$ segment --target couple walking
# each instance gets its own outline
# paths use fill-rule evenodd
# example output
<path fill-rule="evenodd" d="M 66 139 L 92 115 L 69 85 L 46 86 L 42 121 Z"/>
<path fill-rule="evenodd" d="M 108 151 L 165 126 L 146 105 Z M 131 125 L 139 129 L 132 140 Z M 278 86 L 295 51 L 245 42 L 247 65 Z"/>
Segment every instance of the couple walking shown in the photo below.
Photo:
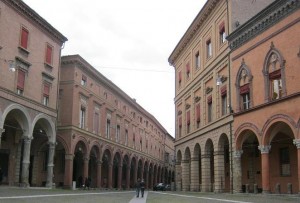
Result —
<path fill-rule="evenodd" d="M 140 178 L 138 178 L 136 185 L 136 197 L 139 197 L 139 194 L 141 190 L 141 195 L 143 199 L 145 187 L 145 183 L 143 179 L 142 180 L 141 182 Z"/>

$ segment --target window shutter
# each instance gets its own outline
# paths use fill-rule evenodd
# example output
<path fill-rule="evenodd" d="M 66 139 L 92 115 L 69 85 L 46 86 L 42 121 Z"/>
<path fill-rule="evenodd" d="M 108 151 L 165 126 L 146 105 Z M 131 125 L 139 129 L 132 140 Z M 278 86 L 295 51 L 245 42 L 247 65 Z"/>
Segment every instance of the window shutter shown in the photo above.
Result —
<path fill-rule="evenodd" d="M 270 73 L 269 74 L 269 79 L 277 79 L 281 78 L 281 69 L 274 71 Z"/>
<path fill-rule="evenodd" d="M 226 95 L 227 93 L 227 87 L 225 84 L 221 89 L 221 95 L 222 97 Z"/>
<path fill-rule="evenodd" d="M 207 102 L 209 104 L 213 103 L 212 102 L 212 95 L 210 95 L 209 97 L 208 95 Z"/>
<path fill-rule="evenodd" d="M 246 84 L 240 87 L 240 94 L 245 94 L 250 92 L 250 90 L 249 83 Z"/>
<path fill-rule="evenodd" d="M 187 63 L 186 66 L 186 71 L 189 75 L 190 71 L 190 63 Z"/>
<path fill-rule="evenodd" d="M 43 95 L 45 96 L 49 96 L 50 89 L 50 85 L 48 84 L 44 84 L 44 90 Z"/>
<path fill-rule="evenodd" d="M 186 117 L 188 117 L 186 119 L 187 125 L 190 125 L 190 111 L 187 111 Z"/>
<path fill-rule="evenodd" d="M 46 63 L 48 64 L 52 64 L 52 47 L 49 45 L 47 45 L 46 52 Z"/>
<path fill-rule="evenodd" d="M 219 26 L 219 33 L 221 33 L 225 31 L 225 25 L 224 20 Z"/>
<path fill-rule="evenodd" d="M 199 122 L 200 122 L 200 104 L 197 104 L 196 107 L 196 121 Z"/>
<path fill-rule="evenodd" d="M 182 80 L 182 75 L 181 70 L 178 74 L 178 80 L 180 84 Z"/>
<path fill-rule="evenodd" d="M 25 72 L 20 69 L 18 69 L 18 75 L 17 88 L 23 90 L 24 89 L 25 77 Z"/>
<path fill-rule="evenodd" d="M 27 30 L 24 28 L 22 28 L 21 37 L 21 47 L 27 49 L 28 45 L 28 38 L 29 34 L 28 30 Z"/>
<path fill-rule="evenodd" d="M 179 117 L 178 119 L 179 127 L 182 127 L 182 117 Z"/>

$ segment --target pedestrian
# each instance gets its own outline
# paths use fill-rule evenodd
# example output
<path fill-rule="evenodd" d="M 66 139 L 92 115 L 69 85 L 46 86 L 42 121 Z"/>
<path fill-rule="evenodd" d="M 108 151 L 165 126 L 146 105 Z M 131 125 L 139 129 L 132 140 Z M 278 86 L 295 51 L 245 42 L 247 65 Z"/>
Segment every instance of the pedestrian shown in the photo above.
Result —
<path fill-rule="evenodd" d="M 90 185 L 90 178 L 87 178 L 86 176 L 85 181 L 85 185 L 84 189 L 86 189 L 86 187 L 89 191 Z"/>
<path fill-rule="evenodd" d="M 145 185 L 144 179 L 143 178 L 140 184 L 141 188 L 141 193 L 142 199 L 144 195 Z"/>
<path fill-rule="evenodd" d="M 136 183 L 136 196 L 138 199 L 140 191 L 141 188 L 141 184 L 140 179 L 139 177 Z"/>

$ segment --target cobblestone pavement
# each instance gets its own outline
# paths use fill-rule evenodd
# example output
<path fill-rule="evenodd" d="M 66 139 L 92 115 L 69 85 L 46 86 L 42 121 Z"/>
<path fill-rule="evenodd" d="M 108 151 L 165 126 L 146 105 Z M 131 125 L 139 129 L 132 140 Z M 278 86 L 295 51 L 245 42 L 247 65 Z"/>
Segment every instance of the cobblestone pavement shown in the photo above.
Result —
<path fill-rule="evenodd" d="M 56 189 L 34 188 L 28 188 L 8 187 L 0 186 L 0 203 L 53 203 L 62 203 L 60 202 L 69 203 L 93 203 L 97 202 L 114 203 L 127 203 L 131 202 L 138 203 L 163 203 L 167 202 L 174 203 L 182 203 L 186 202 L 191 203 L 220 203 L 224 202 L 241 203 L 294 203 L 300 203 L 300 195 L 272 195 L 256 194 L 258 195 L 250 194 L 220 194 L 208 193 L 186 192 L 161 192 L 145 191 L 145 195 L 144 198 L 135 198 L 135 191 L 120 191 L 114 190 L 110 191 L 106 190 L 70 190 Z"/>

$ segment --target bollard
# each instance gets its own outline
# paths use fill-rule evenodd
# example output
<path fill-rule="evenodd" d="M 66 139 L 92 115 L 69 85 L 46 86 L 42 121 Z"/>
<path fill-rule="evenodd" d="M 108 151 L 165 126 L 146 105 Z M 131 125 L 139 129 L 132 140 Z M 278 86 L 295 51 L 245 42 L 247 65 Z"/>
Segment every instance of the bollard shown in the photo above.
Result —
<path fill-rule="evenodd" d="M 287 192 L 288 194 L 292 194 L 292 185 L 293 184 L 289 183 L 287 185 Z"/>
<path fill-rule="evenodd" d="M 75 190 L 76 190 L 76 181 L 71 182 L 74 183 L 72 185 L 72 189 Z"/>
<path fill-rule="evenodd" d="M 280 183 L 277 183 L 275 187 L 275 192 L 276 194 L 280 194 L 281 192 Z"/>
<path fill-rule="evenodd" d="M 249 184 L 246 184 L 245 187 L 245 193 L 249 193 Z"/>
<path fill-rule="evenodd" d="M 254 184 L 254 194 L 257 194 L 258 192 L 258 185 L 256 184 Z"/>

